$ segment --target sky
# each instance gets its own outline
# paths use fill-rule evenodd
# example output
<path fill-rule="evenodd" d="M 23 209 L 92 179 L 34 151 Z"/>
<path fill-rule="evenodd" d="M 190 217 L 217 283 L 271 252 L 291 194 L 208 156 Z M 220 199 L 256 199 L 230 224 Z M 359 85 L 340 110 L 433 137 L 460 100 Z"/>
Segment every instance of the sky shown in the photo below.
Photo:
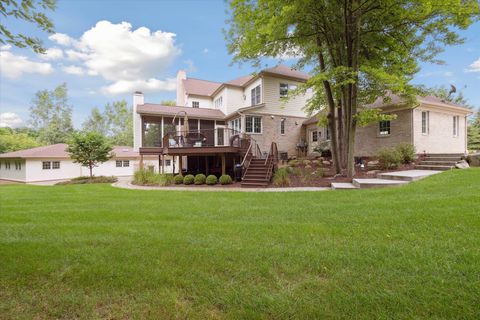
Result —
<path fill-rule="evenodd" d="M 163 100 L 175 100 L 175 78 L 177 70 L 184 69 L 190 77 L 222 82 L 257 71 L 248 64 L 232 64 L 232 56 L 228 54 L 223 29 L 227 28 L 228 12 L 224 0 L 173 1 L 109 0 L 59 0 L 55 11 L 48 14 L 55 25 L 55 34 L 49 34 L 36 30 L 34 25 L 7 19 L 6 24 L 13 31 L 39 36 L 48 50 L 46 55 L 37 55 L 27 48 L 2 46 L 0 50 L 0 126 L 20 127 L 28 125 L 30 105 L 37 91 L 46 89 L 51 90 L 62 83 L 67 82 L 69 93 L 69 103 L 73 108 L 73 121 L 76 128 L 80 128 L 94 106 L 102 109 L 106 103 L 126 99 L 131 106 L 132 94 L 136 89 L 144 92 L 146 102 L 157 103 Z M 454 85 L 463 92 L 470 105 L 480 108 L 480 21 L 459 34 L 466 39 L 464 44 L 448 48 L 438 57 L 445 61 L 445 65 L 423 64 L 413 83 L 429 86 Z M 295 60 L 288 60 L 281 62 L 291 66 Z M 269 67 L 278 61 L 268 60 Z"/>

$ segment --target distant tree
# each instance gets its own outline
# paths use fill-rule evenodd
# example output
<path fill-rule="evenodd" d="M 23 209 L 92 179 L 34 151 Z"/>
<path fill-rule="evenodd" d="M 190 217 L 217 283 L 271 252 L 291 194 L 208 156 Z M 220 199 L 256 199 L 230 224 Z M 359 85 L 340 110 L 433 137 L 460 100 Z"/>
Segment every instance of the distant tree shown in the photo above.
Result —
<path fill-rule="evenodd" d="M 98 108 L 93 108 L 89 117 L 83 124 L 83 130 L 88 131 L 93 131 L 98 132 L 106 136 L 113 144 L 118 145 L 133 146 L 133 122 L 132 109 L 128 107 L 126 101 L 122 100 L 106 104 L 103 114 Z"/>
<path fill-rule="evenodd" d="M 420 86 L 419 88 L 422 94 L 435 96 L 443 100 L 465 106 L 466 107 L 470 107 L 467 100 L 464 96 L 462 91 L 454 92 L 451 90 L 454 88 L 449 88 L 445 86 L 437 86 L 430 88 L 424 86 Z"/>
<path fill-rule="evenodd" d="M 0 128 L 0 153 L 16 151 L 36 147 L 42 144 L 35 138 L 24 132 L 19 132 L 10 128 Z"/>
<path fill-rule="evenodd" d="M 473 118 L 469 123 L 468 127 L 467 136 L 468 149 L 474 151 L 479 151 L 480 149 L 480 110 L 478 111 L 477 111 Z"/>
<path fill-rule="evenodd" d="M 38 131 L 40 141 L 47 144 L 63 143 L 66 142 L 73 131 L 72 118 L 72 108 L 68 103 L 68 92 L 66 83 L 56 87 L 53 91 L 43 90 L 37 92 L 30 108 L 30 122 L 34 129 Z"/>
<path fill-rule="evenodd" d="M 114 156 L 112 153 L 112 146 L 108 140 L 104 136 L 97 132 L 77 132 L 72 135 L 68 145 L 67 150 L 74 162 L 89 168 L 90 177 L 93 177 L 93 168 L 99 164 L 109 160 Z"/>
<path fill-rule="evenodd" d="M 37 28 L 50 33 L 54 33 L 54 26 L 52 22 L 43 11 L 50 10 L 54 10 L 56 7 L 56 0 L 2 0 L 0 3 L 0 14 L 3 18 L 0 24 L 0 44 L 10 44 L 20 48 L 31 47 L 35 53 L 44 53 L 45 49 L 43 48 L 41 40 L 37 38 L 23 34 L 14 34 L 7 25 L 8 19 L 10 18 L 18 20 L 21 20 L 35 24 Z"/>
<path fill-rule="evenodd" d="M 159 103 L 162 105 L 167 106 L 176 106 L 176 101 L 172 100 L 163 100 Z"/>

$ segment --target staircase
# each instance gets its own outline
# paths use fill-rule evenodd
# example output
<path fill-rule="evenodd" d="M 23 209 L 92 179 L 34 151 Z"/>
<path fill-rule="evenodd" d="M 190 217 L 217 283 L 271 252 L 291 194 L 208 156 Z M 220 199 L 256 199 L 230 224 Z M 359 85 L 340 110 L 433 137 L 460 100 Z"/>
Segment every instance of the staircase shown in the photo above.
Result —
<path fill-rule="evenodd" d="M 278 158 L 278 153 L 276 143 L 273 142 L 270 148 L 270 151 L 266 159 L 256 158 L 258 157 L 252 157 L 249 161 L 244 173 L 241 184 L 242 187 L 259 188 L 264 188 L 268 186 L 275 170 L 277 166 Z"/>
<path fill-rule="evenodd" d="M 430 170 L 445 171 L 454 168 L 456 163 L 462 159 L 463 154 L 427 154 L 424 158 L 419 164 L 415 166 L 415 169 L 426 170 Z"/>

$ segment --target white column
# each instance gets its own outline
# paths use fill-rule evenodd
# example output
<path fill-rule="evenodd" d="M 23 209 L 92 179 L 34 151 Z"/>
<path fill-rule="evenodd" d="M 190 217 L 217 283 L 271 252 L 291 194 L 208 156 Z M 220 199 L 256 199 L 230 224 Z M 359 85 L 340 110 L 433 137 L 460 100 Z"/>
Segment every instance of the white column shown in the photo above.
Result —
<path fill-rule="evenodd" d="M 138 91 L 134 93 L 133 98 L 133 104 L 132 108 L 133 112 L 133 131 L 134 139 L 133 143 L 135 152 L 136 151 L 138 151 L 141 146 L 142 142 L 142 122 L 140 114 L 137 113 L 137 107 L 144 104 L 144 96 L 142 92 Z"/>

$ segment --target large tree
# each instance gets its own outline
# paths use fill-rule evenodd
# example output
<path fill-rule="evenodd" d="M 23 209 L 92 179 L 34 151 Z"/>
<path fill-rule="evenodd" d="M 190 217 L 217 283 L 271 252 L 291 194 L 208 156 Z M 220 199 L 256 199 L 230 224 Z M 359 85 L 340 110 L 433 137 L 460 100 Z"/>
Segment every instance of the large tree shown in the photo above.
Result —
<path fill-rule="evenodd" d="M 47 16 L 45 12 L 49 10 L 54 10 L 56 6 L 56 0 L 0 0 L 0 15 L 3 17 L 0 20 L 0 44 L 10 44 L 20 48 L 31 47 L 35 53 L 44 53 L 45 49 L 43 48 L 41 40 L 33 36 L 21 33 L 15 34 L 8 25 L 16 23 L 20 20 L 34 24 L 36 28 L 50 33 L 54 33 L 54 26 L 52 22 Z"/>
<path fill-rule="evenodd" d="M 467 135 L 468 139 L 468 149 L 471 151 L 480 151 L 480 110 L 478 111 L 477 111 L 473 117 L 473 119 L 469 122 L 468 127 Z"/>
<path fill-rule="evenodd" d="M 108 137 L 111 142 L 116 145 L 122 145 L 131 146 L 133 143 L 133 120 L 132 109 L 128 106 L 126 101 L 122 100 L 107 104 L 104 109 L 104 113 L 100 112 L 98 108 L 93 108 L 89 117 L 83 124 L 83 129 L 87 131 L 93 131 L 98 132 Z"/>
<path fill-rule="evenodd" d="M 66 142 L 73 131 L 72 118 L 72 108 L 68 103 L 68 94 L 67 85 L 64 83 L 51 91 L 47 90 L 42 90 L 37 92 L 30 108 L 30 122 L 33 128 L 38 131 L 40 141 L 49 144 L 61 143 Z"/>
<path fill-rule="evenodd" d="M 27 130 L 16 129 L 6 128 L 0 128 L 0 153 L 2 153 L 21 150 L 36 147 L 42 144 L 37 140 L 35 136 L 30 135 Z"/>
<path fill-rule="evenodd" d="M 435 58 L 445 45 L 459 44 L 462 40 L 455 30 L 466 28 L 479 17 L 479 5 L 477 0 L 440 0 L 434 1 L 411 0 L 230 0 L 231 13 L 230 28 L 226 34 L 229 52 L 234 54 L 234 62 L 250 62 L 259 67 L 264 57 L 277 57 L 285 55 L 296 55 L 300 58 L 297 67 L 308 65 L 313 67 L 312 77 L 297 91 L 304 92 L 311 87 L 315 93 L 308 106 L 310 110 L 326 106 L 327 119 L 331 134 L 332 154 L 337 173 L 343 173 L 352 176 L 354 172 L 354 147 L 356 127 L 382 118 L 380 111 L 372 112 L 366 106 L 380 97 L 388 97 L 389 93 L 401 95 L 407 103 L 413 103 L 418 90 L 409 82 L 418 70 L 418 61 L 436 62 Z"/>

